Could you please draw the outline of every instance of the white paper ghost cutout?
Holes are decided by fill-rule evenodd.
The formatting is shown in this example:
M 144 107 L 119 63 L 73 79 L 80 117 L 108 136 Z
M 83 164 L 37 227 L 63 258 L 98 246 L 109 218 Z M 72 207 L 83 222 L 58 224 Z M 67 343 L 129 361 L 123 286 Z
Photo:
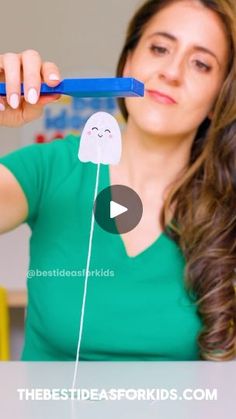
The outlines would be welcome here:
M 83 162 L 87 162 L 109 164 L 118 164 L 120 160 L 122 148 L 121 139 L 121 132 L 117 121 L 112 115 L 106 112 L 96 112 L 87 121 L 82 132 L 81 137 L 78 155 L 79 160 Z

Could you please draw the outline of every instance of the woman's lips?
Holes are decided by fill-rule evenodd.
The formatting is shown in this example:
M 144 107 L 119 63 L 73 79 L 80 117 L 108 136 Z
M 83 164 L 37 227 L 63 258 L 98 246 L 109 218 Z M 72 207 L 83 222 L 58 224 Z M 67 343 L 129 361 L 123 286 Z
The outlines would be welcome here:
M 150 90 L 146 90 L 147 94 L 153 99 L 158 102 L 164 104 L 175 104 L 177 103 L 173 98 L 162 93 L 158 91 Z

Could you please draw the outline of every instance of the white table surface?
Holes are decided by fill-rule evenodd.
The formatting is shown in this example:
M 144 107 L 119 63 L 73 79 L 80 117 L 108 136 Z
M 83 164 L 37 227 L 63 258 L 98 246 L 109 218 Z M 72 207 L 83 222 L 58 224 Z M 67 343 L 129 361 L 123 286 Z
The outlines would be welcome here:
M 207 389 L 212 390 L 217 388 L 217 400 L 158 400 L 154 401 L 144 400 L 132 400 L 123 399 L 119 401 L 103 400 L 94 401 L 88 400 L 49 400 L 20 400 L 18 389 L 72 389 L 73 376 L 75 363 L 71 362 L 0 362 L 0 417 L 6 419 L 72 419 L 77 418 L 86 419 L 96 418 L 103 419 L 107 418 L 118 419 L 146 418 L 175 419 L 207 419 L 211 417 L 215 419 L 236 419 L 236 361 L 218 362 L 197 361 L 191 362 L 80 362 L 75 389 L 81 389 L 132 389 L 176 389 L 181 396 L 183 389 Z

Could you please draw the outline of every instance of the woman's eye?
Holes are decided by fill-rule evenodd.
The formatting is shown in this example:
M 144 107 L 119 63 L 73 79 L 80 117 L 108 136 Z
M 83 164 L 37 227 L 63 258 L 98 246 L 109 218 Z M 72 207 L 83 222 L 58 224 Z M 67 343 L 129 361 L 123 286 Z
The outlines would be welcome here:
M 201 71 L 208 72 L 211 70 L 211 66 L 208 65 L 198 60 L 195 60 L 195 61 L 197 68 L 199 68 Z
M 157 52 L 159 54 L 164 54 L 167 50 L 168 52 L 167 48 L 160 46 L 156 45 L 152 45 L 150 48 L 152 52 Z
M 168 50 L 167 48 L 159 45 L 151 45 L 150 50 L 154 53 L 158 55 L 165 55 Z M 212 67 L 199 60 L 195 60 L 195 64 L 197 68 L 198 69 L 203 72 L 210 72 L 210 71 Z
M 103 132 L 107 132 L 110 133 L 112 132 L 108 129 L 107 129 Z
M 98 130 L 98 128 L 97 127 L 93 127 L 92 130 Z

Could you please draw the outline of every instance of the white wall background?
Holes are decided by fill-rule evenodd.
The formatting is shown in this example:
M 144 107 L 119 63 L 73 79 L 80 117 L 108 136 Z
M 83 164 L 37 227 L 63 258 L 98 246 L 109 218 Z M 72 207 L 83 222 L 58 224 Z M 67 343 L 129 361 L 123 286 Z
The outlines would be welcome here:
M 19 52 L 31 48 L 38 50 L 44 60 L 53 61 L 59 66 L 62 76 L 67 77 L 71 76 L 84 77 L 114 77 L 116 64 L 124 40 L 127 23 L 135 10 L 144 1 L 140 0 L 66 0 L 54 1 L 42 0 L 38 1 L 26 0 L 4 2 L 1 7 L 0 44 L 0 54 L 8 52 Z M 9 289 L 21 289 L 26 287 L 26 274 L 28 263 L 28 245 L 29 229 L 24 225 L 15 230 L 0 236 L 0 283 Z M 20 147 L 22 143 L 20 129 L 0 127 L 0 156 Z M 14 322 L 12 322 L 13 333 L 12 340 L 12 359 L 17 359 L 22 331 L 18 331 L 18 321 L 14 332 Z

